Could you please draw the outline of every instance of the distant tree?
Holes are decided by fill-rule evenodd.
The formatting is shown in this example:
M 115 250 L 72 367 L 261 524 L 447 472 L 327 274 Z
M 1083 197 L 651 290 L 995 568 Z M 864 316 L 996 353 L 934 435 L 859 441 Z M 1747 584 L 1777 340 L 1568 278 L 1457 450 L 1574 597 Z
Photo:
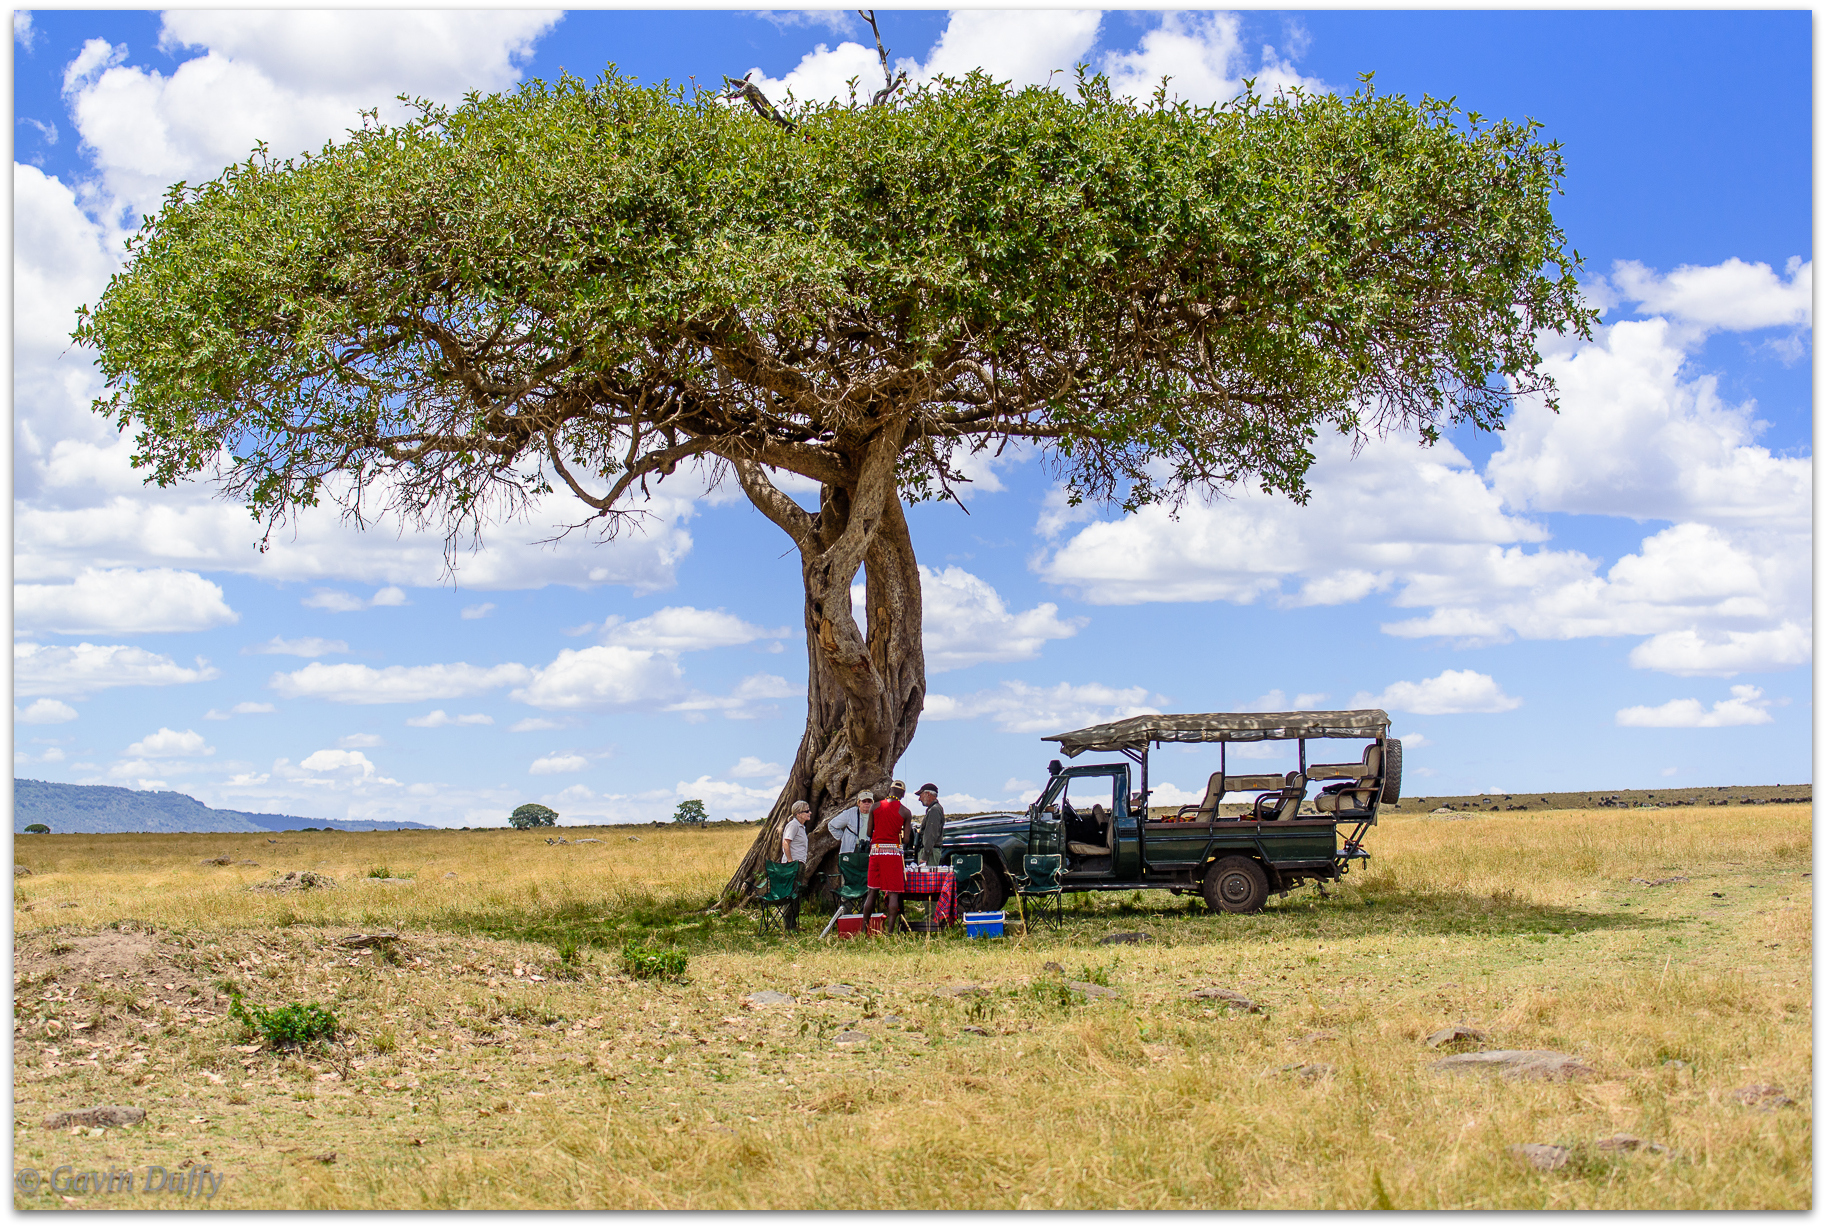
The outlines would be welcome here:
M 644 495 L 683 465 L 734 483 L 798 550 L 809 670 L 807 725 L 770 816 L 728 886 L 744 894 L 799 798 L 827 818 L 863 789 L 883 790 L 916 730 L 925 697 L 921 583 L 905 506 L 957 496 L 964 459 L 1014 446 L 1036 450 L 1069 496 L 1129 509 L 1253 485 L 1303 502 L 1320 432 L 1361 439 L 1400 430 L 1431 444 L 1450 426 L 1497 430 L 1516 395 L 1554 392 L 1536 338 L 1592 329 L 1571 252 L 1552 214 L 1564 164 L 1538 127 L 1374 91 L 1254 96 L 1211 108 L 1117 96 L 1104 77 L 1085 74 L 1071 92 L 1008 86 L 980 73 L 903 92 L 879 47 L 887 86 L 862 102 L 777 108 L 748 80 L 696 94 L 624 78 L 538 80 L 384 125 L 372 111 L 346 138 L 295 160 L 258 152 L 210 182 L 177 184 L 130 243 L 127 263 L 74 330 L 108 386 L 94 407 L 136 440 L 132 461 L 162 486 L 207 473 L 268 526 L 329 501 L 359 525 L 381 508 L 464 541 L 551 491 L 570 490 L 605 536 L 637 527 Z M 780 473 L 818 484 L 814 510 L 773 480 Z M 834 843 L 816 830 L 807 873 Z
M 509 817 L 510 824 L 517 829 L 524 829 L 542 826 L 554 826 L 559 816 L 558 813 L 547 807 L 536 803 L 529 803 L 516 808 Z
M 707 822 L 708 815 L 702 799 L 689 799 L 680 802 L 674 814 L 674 823 L 701 824 Z
M 40 823 L 34 823 L 26 826 L 23 830 L 27 833 L 40 834 L 49 834 L 50 830 L 47 825 Z

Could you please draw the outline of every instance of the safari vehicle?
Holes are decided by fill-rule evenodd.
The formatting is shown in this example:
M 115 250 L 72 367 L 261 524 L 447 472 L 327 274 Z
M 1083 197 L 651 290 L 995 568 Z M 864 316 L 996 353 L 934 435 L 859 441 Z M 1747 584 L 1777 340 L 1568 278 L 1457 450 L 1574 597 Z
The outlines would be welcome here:
M 1360 843 L 1383 805 L 1399 801 L 1402 744 L 1388 735 L 1389 717 L 1381 710 L 1141 716 L 1048 737 L 1071 759 L 1087 752 L 1115 752 L 1124 759 L 1069 767 L 1052 760 L 1047 784 L 1023 814 L 993 814 L 946 822 L 942 860 L 974 867 L 979 856 L 982 870 L 960 886 L 960 903 L 968 909 L 994 911 L 1021 885 L 1029 855 L 1062 855 L 1060 885 L 1065 892 L 1164 889 L 1177 893 L 1197 890 L 1212 909 L 1245 914 L 1262 908 L 1271 892 L 1283 894 L 1305 883 L 1339 879 L 1354 861 L 1370 857 Z M 1219 743 L 1219 768 L 1209 778 L 1203 799 L 1168 816 L 1149 817 L 1149 749 L 1164 743 Z M 1227 744 L 1297 741 L 1299 769 L 1282 774 L 1228 774 Z M 1350 740 L 1360 743 L 1355 760 L 1309 763 L 1309 741 Z M 1222 814 L 1227 798 L 1244 802 L 1241 814 Z

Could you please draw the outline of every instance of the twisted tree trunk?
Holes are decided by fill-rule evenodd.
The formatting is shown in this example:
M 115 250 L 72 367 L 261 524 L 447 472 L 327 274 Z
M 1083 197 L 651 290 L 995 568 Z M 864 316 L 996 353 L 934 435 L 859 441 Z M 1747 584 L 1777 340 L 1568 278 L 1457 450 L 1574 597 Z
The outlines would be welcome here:
M 733 907 L 751 896 L 765 862 L 778 859 L 782 831 L 795 801 L 807 801 L 814 817 L 801 886 L 837 842 L 828 832 L 828 821 L 866 788 L 884 797 L 896 762 L 913 739 L 925 694 L 920 578 L 908 528 L 893 478 L 899 440 L 885 431 L 868 445 L 854 486 L 823 485 L 818 514 L 810 515 L 773 485 L 758 464 L 735 461 L 736 473 L 751 501 L 792 537 L 801 555 L 809 678 L 806 728 L 787 781 L 760 832 L 722 893 L 724 907 Z M 863 573 L 866 629 L 858 625 L 852 603 L 852 585 L 859 571 Z

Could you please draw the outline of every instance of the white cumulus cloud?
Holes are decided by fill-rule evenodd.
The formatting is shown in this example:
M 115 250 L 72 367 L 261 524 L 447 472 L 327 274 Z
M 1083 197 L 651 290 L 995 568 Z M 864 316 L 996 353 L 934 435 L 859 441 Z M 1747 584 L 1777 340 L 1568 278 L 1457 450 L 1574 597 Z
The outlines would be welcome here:
M 1142 714 L 1158 713 L 1161 697 L 1152 695 L 1144 687 L 1116 688 L 1094 683 L 1077 685 L 1062 682 L 1049 688 L 1021 682 L 1005 681 L 999 687 L 957 697 L 928 692 L 921 720 L 936 721 L 990 717 L 1001 729 L 1011 732 L 1055 733 Z
M 162 726 L 158 731 L 130 745 L 124 753 L 139 758 L 180 758 L 213 755 L 216 748 L 206 745 L 204 737 L 193 730 L 176 731 Z
M 515 82 L 534 41 L 556 21 L 557 13 L 525 10 L 175 10 L 164 13 L 159 49 L 175 54 L 201 49 L 205 54 L 185 59 L 169 74 L 127 63 L 129 48 L 91 39 L 66 70 L 64 87 L 67 103 L 110 191 L 142 214 L 154 209 L 165 186 L 176 180 L 207 181 L 265 139 L 281 157 L 312 149 L 358 123 L 358 109 L 377 106 L 389 117 L 402 113 L 394 97 L 403 92 L 455 103 L 467 89 L 495 90 Z
M 673 654 L 742 645 L 762 639 L 777 639 L 791 634 L 790 628 L 767 629 L 749 623 L 722 610 L 703 610 L 687 607 L 666 607 L 643 618 L 626 622 L 613 615 L 603 623 L 601 639 L 608 645 Z
M 561 774 L 584 770 L 588 765 L 588 759 L 579 755 L 551 755 L 534 760 L 529 769 L 530 774 L 539 775 Z
M 369 733 L 359 733 L 344 736 L 337 741 L 338 748 L 345 749 L 362 749 L 379 747 L 385 744 L 381 736 Z
M 177 665 L 172 658 L 131 646 L 82 643 L 72 646 L 50 646 L 27 642 L 15 643 L 15 693 L 22 696 L 57 695 L 79 698 L 97 690 L 127 686 L 163 686 L 206 681 L 218 677 L 220 672 L 198 657 L 196 669 Z
M 14 714 L 16 723 L 30 725 L 63 723 L 77 719 L 79 714 L 73 707 L 54 699 L 45 698 L 35 701 L 22 710 L 15 705 Z
M 1011 611 L 995 588 L 984 580 L 954 565 L 940 571 L 920 566 L 923 613 L 923 639 L 928 672 L 935 674 L 982 663 L 1020 661 L 1038 658 L 1045 641 L 1072 637 L 1089 622 L 1083 617 L 1061 618 L 1055 603 L 1041 603 L 1024 612 Z M 857 610 L 864 609 L 864 589 L 857 585 L 851 597 Z
M 780 764 L 763 761 L 753 756 L 744 756 L 729 770 L 728 775 L 736 779 L 776 779 L 786 775 L 786 769 Z
M 1764 699 L 1761 688 L 1748 685 L 1730 687 L 1731 698 L 1714 702 L 1708 711 L 1698 698 L 1677 699 L 1658 706 L 1632 706 L 1616 712 L 1616 724 L 1620 726 L 1660 728 L 1709 728 L 1770 724 L 1774 719 L 1767 710 L 1771 701 Z
M 1636 261 L 1624 260 L 1615 262 L 1610 281 L 1623 298 L 1637 303 L 1643 313 L 1663 316 L 1708 329 L 1746 331 L 1779 326 L 1809 326 L 1811 322 L 1811 262 L 1794 255 L 1786 262 L 1786 279 L 1765 263 L 1750 263 L 1734 257 L 1712 266 L 1680 266 L 1664 276 Z
M 409 726 L 423 728 L 438 728 L 446 726 L 483 726 L 495 724 L 493 718 L 485 713 L 461 714 L 453 716 L 448 715 L 440 708 L 427 714 L 407 719 L 405 723 Z
M 649 650 L 637 650 L 617 645 L 602 645 L 579 650 L 562 650 L 550 664 L 532 673 L 524 685 L 512 693 L 512 698 L 535 707 L 558 710 L 626 710 L 661 704 L 682 691 L 682 670 L 671 657 Z
M 205 719 L 214 720 L 228 720 L 235 716 L 270 714 L 276 711 L 274 704 L 252 701 L 246 701 L 236 704 L 227 711 L 211 709 L 205 713 Z
M 1360 693 L 1353 698 L 1350 708 L 1377 708 L 1420 715 L 1505 712 L 1520 707 L 1523 701 L 1506 695 L 1491 676 L 1467 669 L 1447 670 L 1436 676 L 1419 682 L 1399 681 L 1389 685 L 1381 694 Z
M 306 658 L 315 658 L 327 655 L 346 654 L 349 650 L 347 642 L 342 640 L 331 640 L 318 637 L 301 637 L 289 640 L 276 635 L 271 640 L 243 649 L 243 654 L 290 655 Z
M 404 703 L 468 696 L 528 681 L 534 675 L 525 665 L 510 663 L 486 668 L 462 663 L 376 668 L 355 663 L 330 664 L 315 662 L 297 671 L 272 674 L 268 685 L 284 697 L 318 699 L 337 703 L 360 704 Z
M 362 777 L 372 776 L 376 770 L 375 766 L 360 750 L 342 749 L 323 749 L 313 753 L 300 762 L 299 767 L 309 773 L 357 773 Z
M 465 620 L 474 620 L 484 618 L 496 608 L 495 603 L 485 602 L 480 604 L 464 607 L 460 613 L 460 617 Z
M 221 587 L 192 572 L 161 568 L 149 570 L 89 568 L 67 584 L 15 584 L 15 623 L 18 628 L 61 634 L 128 634 L 199 631 L 239 621 L 240 615 L 227 606 Z

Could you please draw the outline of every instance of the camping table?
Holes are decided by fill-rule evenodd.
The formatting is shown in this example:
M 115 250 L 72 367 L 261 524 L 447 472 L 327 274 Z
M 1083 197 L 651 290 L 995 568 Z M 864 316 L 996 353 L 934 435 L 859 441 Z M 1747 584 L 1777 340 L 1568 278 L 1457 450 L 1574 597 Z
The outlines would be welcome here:
M 949 866 L 929 867 L 923 871 L 909 864 L 905 871 L 906 895 L 931 897 L 936 899 L 932 918 L 941 923 L 949 923 L 957 920 L 955 872 Z

